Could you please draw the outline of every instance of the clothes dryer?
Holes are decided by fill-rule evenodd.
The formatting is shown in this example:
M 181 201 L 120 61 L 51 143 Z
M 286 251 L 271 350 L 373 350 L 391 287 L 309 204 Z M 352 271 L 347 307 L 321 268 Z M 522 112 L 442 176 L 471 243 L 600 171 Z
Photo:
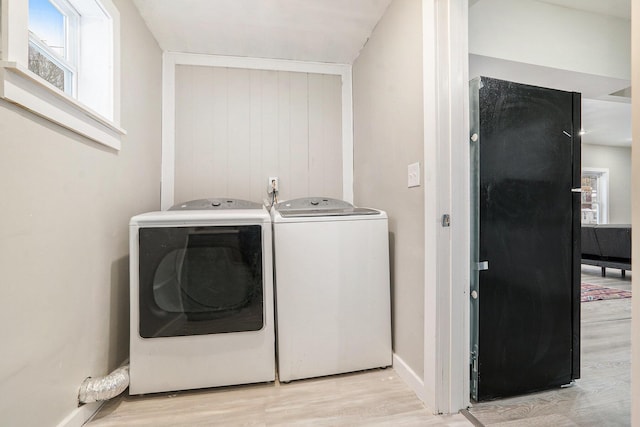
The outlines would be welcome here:
M 275 258 L 278 373 L 280 381 L 287 382 L 293 380 L 389 366 L 392 362 L 390 304 L 388 222 L 386 213 L 379 210 L 355 207 L 347 202 L 326 198 L 304 198 L 278 203 L 272 210 Z
M 275 380 L 275 350 L 272 261 L 272 232 L 270 216 L 261 204 L 233 199 L 202 199 L 175 206 L 167 211 L 147 213 L 133 217 L 130 222 L 130 394 L 148 393 L 271 381 Z

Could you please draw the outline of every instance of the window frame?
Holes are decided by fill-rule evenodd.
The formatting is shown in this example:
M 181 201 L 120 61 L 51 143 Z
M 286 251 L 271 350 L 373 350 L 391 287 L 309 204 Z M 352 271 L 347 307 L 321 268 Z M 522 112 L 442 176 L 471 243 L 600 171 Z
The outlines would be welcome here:
M 598 213 L 597 224 L 609 224 L 609 169 L 607 168 L 583 167 L 581 171 L 581 179 L 588 176 L 597 179 L 598 185 L 596 192 L 598 199 L 594 204 L 596 204 Z M 581 224 L 582 222 L 582 217 L 584 210 L 582 207 L 584 196 L 583 194 L 581 197 Z
M 58 54 L 49 46 L 43 41 L 37 33 L 33 32 L 29 25 L 29 43 L 34 45 L 39 52 L 65 72 L 65 88 L 64 92 L 77 99 L 78 69 L 79 47 L 80 40 L 79 31 L 81 17 L 77 10 L 70 4 L 68 0 L 46 0 L 64 17 L 64 50 L 65 54 L 62 56 Z
M 54 64 L 64 72 L 64 92 L 75 98 L 77 91 L 77 67 L 58 55 L 48 46 L 43 41 L 39 39 L 37 35 L 30 31 L 29 38 L 29 49 L 34 48 L 39 54 L 43 55 L 46 59 Z M 36 74 L 34 71 L 30 70 Z
M 30 40 L 28 14 L 28 1 L 20 0 L 1 0 L 0 20 L 0 98 L 20 106 L 44 118 L 83 136 L 116 150 L 121 148 L 121 137 L 127 133 L 120 125 L 120 37 L 119 12 L 111 0 L 87 0 L 95 3 L 111 20 L 111 30 L 108 50 L 110 57 L 111 72 L 106 83 L 109 92 L 107 104 L 108 112 L 111 117 L 107 117 L 86 105 L 73 96 L 67 94 L 28 69 L 28 49 Z M 67 0 L 56 0 L 57 4 L 63 3 Z

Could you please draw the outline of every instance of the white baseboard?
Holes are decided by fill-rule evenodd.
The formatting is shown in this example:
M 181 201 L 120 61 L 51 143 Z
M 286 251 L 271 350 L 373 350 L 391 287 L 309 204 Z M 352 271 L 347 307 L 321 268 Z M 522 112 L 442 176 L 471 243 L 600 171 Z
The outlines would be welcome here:
M 398 355 L 394 353 L 393 356 L 393 367 L 398 375 L 411 389 L 424 404 L 425 401 L 425 395 L 424 384 L 423 379 L 418 376 Z
M 84 425 L 87 421 L 91 419 L 96 412 L 100 409 L 104 402 L 94 402 L 85 404 L 77 408 L 73 411 L 63 420 L 59 423 L 57 427 L 80 427 Z

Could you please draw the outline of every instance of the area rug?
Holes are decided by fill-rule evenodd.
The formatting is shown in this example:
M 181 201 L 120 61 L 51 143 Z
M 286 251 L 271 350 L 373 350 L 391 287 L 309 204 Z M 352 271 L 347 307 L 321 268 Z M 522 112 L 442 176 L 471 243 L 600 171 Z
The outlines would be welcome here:
M 627 298 L 631 298 L 632 293 L 628 291 L 612 288 L 605 287 L 597 285 L 582 283 L 581 286 L 581 302 L 586 302 L 602 300 L 616 299 Z

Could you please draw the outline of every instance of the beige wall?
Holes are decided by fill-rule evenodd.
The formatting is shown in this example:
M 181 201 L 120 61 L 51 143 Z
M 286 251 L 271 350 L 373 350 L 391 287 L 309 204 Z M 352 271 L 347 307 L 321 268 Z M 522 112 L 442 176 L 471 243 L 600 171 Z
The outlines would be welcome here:
M 638 147 L 640 140 L 640 4 L 636 1 L 632 1 L 632 33 L 631 38 L 632 48 L 631 52 L 632 72 L 632 79 L 631 83 L 632 91 L 632 148 L 631 152 L 632 160 L 632 228 L 637 231 L 632 233 L 632 268 L 634 272 L 640 271 L 640 234 L 637 230 L 640 230 L 640 151 Z M 632 329 L 631 333 L 632 339 L 631 348 L 632 352 L 631 359 L 632 372 L 631 383 L 632 405 L 632 425 L 636 426 L 640 425 L 640 298 L 632 298 Z
M 178 65 L 176 69 L 176 107 L 175 180 L 174 201 L 178 203 L 190 200 L 211 197 L 232 197 L 260 202 L 268 197 L 266 190 L 269 176 L 279 176 L 280 200 L 309 196 L 322 196 L 342 199 L 342 85 L 340 76 L 291 72 L 239 69 L 233 68 Z
M 2 353 L 0 360 L 0 424 L 10 426 L 55 426 L 76 409 L 79 384 L 87 377 L 105 375 L 128 357 L 128 220 L 134 214 L 159 208 L 161 88 L 161 52 L 130 0 L 114 0 L 121 14 L 122 62 L 122 126 L 128 131 L 119 153 L 87 140 L 5 102 L 0 102 L 0 273 L 0 314 Z
M 422 37 L 422 17 L 421 2 L 413 0 L 395 0 L 377 26 L 353 66 L 354 138 L 354 197 L 356 205 L 369 206 L 386 210 L 389 216 L 391 254 L 393 337 L 394 352 L 422 379 L 424 372 L 424 302 L 424 187 L 407 188 L 407 165 L 423 159 Z
M 603 168 L 609 169 L 609 223 L 616 224 L 627 224 L 631 223 L 631 147 L 619 147 L 596 145 L 582 144 L 582 167 Z

